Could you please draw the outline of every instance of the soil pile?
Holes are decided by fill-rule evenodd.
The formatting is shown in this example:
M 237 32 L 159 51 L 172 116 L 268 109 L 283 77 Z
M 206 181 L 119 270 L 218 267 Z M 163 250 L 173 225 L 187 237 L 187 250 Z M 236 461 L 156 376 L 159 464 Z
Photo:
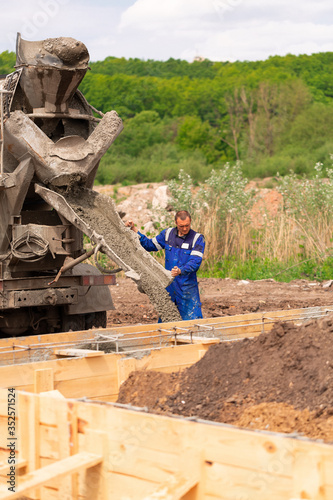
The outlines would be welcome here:
M 287 432 L 298 432 L 314 438 L 321 438 L 327 441 L 333 441 L 333 315 L 320 320 L 309 321 L 300 327 L 287 323 L 277 323 L 270 333 L 263 334 L 254 339 L 213 345 L 199 362 L 180 373 L 166 374 L 159 374 L 155 372 L 133 372 L 121 388 L 118 402 L 148 407 L 152 411 L 182 415 L 235 424 L 241 426 Z

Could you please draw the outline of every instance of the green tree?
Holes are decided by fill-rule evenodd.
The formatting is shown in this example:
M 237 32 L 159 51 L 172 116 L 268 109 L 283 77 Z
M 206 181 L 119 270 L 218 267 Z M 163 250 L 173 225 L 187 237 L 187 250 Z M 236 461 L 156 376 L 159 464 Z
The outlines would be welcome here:
M 10 52 L 6 51 L 0 54 L 0 74 L 8 74 L 13 72 L 15 68 L 14 67 L 16 59 L 16 56 L 14 52 Z

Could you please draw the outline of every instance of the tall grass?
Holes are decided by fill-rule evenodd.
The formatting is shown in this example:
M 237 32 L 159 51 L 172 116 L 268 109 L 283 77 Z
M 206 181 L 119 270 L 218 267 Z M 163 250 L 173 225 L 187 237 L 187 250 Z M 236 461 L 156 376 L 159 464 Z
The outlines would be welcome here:
M 205 235 L 206 249 L 202 271 L 207 275 L 218 275 L 243 278 L 249 273 L 256 278 L 256 268 L 260 277 L 273 277 L 292 266 L 304 269 L 305 264 L 311 262 L 311 268 L 322 266 L 332 255 L 333 215 L 331 207 L 333 202 L 333 169 L 323 169 L 322 163 L 315 166 L 316 175 L 313 179 L 299 178 L 293 173 L 288 176 L 278 178 L 278 189 L 281 201 L 274 213 L 263 205 L 261 212 L 253 209 L 258 203 L 258 193 L 246 190 L 247 179 L 243 177 L 240 163 L 233 166 L 227 164 L 221 171 L 212 173 L 203 186 L 199 189 L 194 189 L 190 176 L 181 171 L 179 175 L 179 182 L 171 181 L 169 185 L 172 198 L 171 203 L 175 210 L 188 209 L 192 214 L 192 227 Z M 266 266 L 266 274 L 262 271 Z M 316 274 L 313 270 L 312 277 Z

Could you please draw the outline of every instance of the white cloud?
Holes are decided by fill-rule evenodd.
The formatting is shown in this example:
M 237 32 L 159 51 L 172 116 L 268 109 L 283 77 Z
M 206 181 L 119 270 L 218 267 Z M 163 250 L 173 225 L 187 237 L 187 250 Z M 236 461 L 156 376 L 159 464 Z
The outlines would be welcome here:
M 330 2 L 326 0 L 315 2 L 311 0 L 272 0 L 268 3 L 258 0 L 174 0 L 166 2 L 156 2 L 156 0 L 138 0 L 123 12 L 119 26 L 122 33 L 147 33 L 147 31 L 155 33 L 155 43 L 161 46 L 168 44 L 170 56 L 192 60 L 196 54 L 214 60 L 252 60 L 266 58 L 270 55 L 292 53 L 297 54 L 333 50 L 332 33 L 333 22 Z
M 333 51 L 332 30 L 331 26 L 321 25 L 316 25 L 309 23 L 303 23 L 295 24 L 289 21 L 281 23 L 272 22 L 266 23 L 252 23 L 218 33 L 213 33 L 208 36 L 204 43 L 196 44 L 195 50 L 183 52 L 182 57 L 186 57 L 190 59 L 192 55 L 199 54 L 212 60 L 227 60 L 232 61 L 237 60 L 248 60 L 265 59 L 271 55 L 284 55 L 288 53 L 299 54 L 305 53 L 309 54 L 321 51 Z
M 122 29 L 130 27 L 137 27 L 149 31 L 153 30 L 162 25 L 169 28 L 173 28 L 174 24 L 178 25 L 184 22 L 197 24 L 202 16 L 213 12 L 213 0 L 206 2 L 199 0 L 170 0 L 166 1 L 146 0 L 138 0 L 124 12 L 123 11 L 119 28 Z

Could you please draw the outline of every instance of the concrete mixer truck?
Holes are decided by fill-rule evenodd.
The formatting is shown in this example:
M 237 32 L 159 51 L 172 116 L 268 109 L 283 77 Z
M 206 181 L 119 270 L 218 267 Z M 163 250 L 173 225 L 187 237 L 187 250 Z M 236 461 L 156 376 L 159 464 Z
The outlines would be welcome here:
M 0 208 L 0 335 L 20 335 L 28 333 L 48 333 L 106 326 L 106 312 L 113 307 L 109 285 L 115 282 L 114 273 L 121 270 L 138 285 L 139 289 L 148 294 L 163 321 L 180 320 L 177 308 L 171 302 L 165 289 L 171 281 L 170 273 L 141 248 L 137 237 L 122 222 L 111 199 L 92 190 L 100 159 L 122 130 L 122 121 L 115 110 L 101 114 L 88 103 L 78 87 L 88 69 L 89 53 L 84 44 L 71 38 L 59 37 L 36 42 L 26 41 L 18 34 L 17 39 L 15 72 L 0 78 Z M 95 266 L 84 261 L 93 254 L 96 258 L 98 252 L 106 253 L 115 267 L 106 275 Z M 93 247 L 86 252 L 83 243 L 83 234 L 90 238 Z

